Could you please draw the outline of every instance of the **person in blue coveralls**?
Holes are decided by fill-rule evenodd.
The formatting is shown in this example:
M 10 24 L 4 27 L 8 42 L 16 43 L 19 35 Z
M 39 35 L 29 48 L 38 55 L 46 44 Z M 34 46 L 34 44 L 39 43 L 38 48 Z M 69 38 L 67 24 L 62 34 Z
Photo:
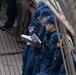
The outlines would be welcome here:
M 50 32 L 50 38 L 48 46 L 50 47 L 49 50 L 46 49 L 46 53 L 44 52 L 44 58 L 45 58 L 41 64 L 40 67 L 40 72 L 41 72 L 45 73 L 43 74 L 42 75 L 48 74 L 46 75 L 58 75 L 62 62 L 60 51 L 60 46 L 57 33 L 56 30 L 54 19 L 55 16 L 51 15 L 53 16 L 51 16 L 47 19 L 48 20 L 42 23 L 46 26 L 46 30 L 49 30 Z M 57 25 L 58 23 L 58 19 L 56 19 Z M 60 33 L 61 43 L 62 41 L 61 35 Z M 40 73 L 37 74 L 40 75 L 42 74 Z M 43 52 L 44 51 L 45 51 L 44 49 Z M 48 37 L 48 36 L 47 35 L 47 37 Z M 57 72 L 58 72 L 58 73 L 57 74 Z
M 35 28 L 37 26 L 32 25 L 35 23 L 37 16 L 34 16 L 35 19 L 33 19 L 31 24 L 29 25 L 28 30 L 30 32 L 32 32 Z M 45 8 L 46 10 L 47 7 L 44 2 L 39 2 L 37 8 L 37 9 L 41 9 Z M 40 12 L 35 13 L 36 11 L 34 13 L 34 15 L 38 15 L 39 13 Z
M 40 15 L 41 9 L 39 8 L 35 10 L 34 13 L 34 18 L 31 22 L 28 28 L 28 31 L 31 33 L 28 35 L 32 35 L 33 33 L 37 34 L 38 30 L 39 30 L 40 26 L 36 19 L 38 19 L 36 18 Z M 27 44 L 24 49 L 24 51 L 22 57 L 23 64 L 22 69 L 22 70 L 24 74 L 24 70 L 27 60 L 27 56 L 30 49 L 31 48 L 30 43 L 27 43 Z M 34 28 L 32 28 L 33 25 Z
M 35 58 L 35 62 L 33 71 L 32 75 L 35 75 L 39 72 L 40 68 L 40 66 L 39 68 L 41 61 L 42 63 L 43 58 L 40 59 L 41 53 L 39 53 Z M 47 9 L 43 9 L 41 12 L 41 15 L 36 19 L 42 19 L 44 21 L 42 22 L 46 21 L 49 16 L 53 14 L 51 10 Z M 45 38 L 44 40 L 44 38 L 47 32 L 46 30 L 44 36 L 42 40 L 42 46 L 44 43 Z M 48 43 L 47 44 L 48 40 L 47 39 L 45 43 L 47 45 L 45 46 L 47 49 Z M 42 25 L 42 27 L 46 27 L 44 26 Z M 42 33 L 44 33 L 43 31 Z M 45 19 L 46 20 L 44 20 L 44 19 Z
M 7 21 L 6 21 L 4 26 L 0 27 L 1 30 L 4 31 L 9 28 L 13 26 L 15 19 L 17 15 L 17 9 L 16 0 L 7 0 L 7 6 L 8 4 L 7 9 Z
M 35 35 L 37 30 L 38 33 L 38 29 L 35 29 L 38 27 L 39 29 L 39 25 L 37 24 L 38 22 L 37 23 L 37 18 L 40 14 L 41 10 L 41 8 L 37 8 L 34 12 L 33 15 L 34 13 L 34 19 L 33 19 L 28 27 L 28 30 L 31 36 L 35 31 Z
M 31 22 L 28 28 L 28 30 L 30 34 L 28 35 L 32 35 L 33 33 L 37 34 L 41 26 L 39 23 L 41 22 L 37 22 L 37 18 L 40 14 L 41 10 L 41 8 L 37 8 L 34 12 L 34 18 Z M 25 46 L 25 47 L 22 58 L 23 62 L 23 67 L 22 68 L 24 74 L 24 70 L 27 60 L 26 59 L 28 55 L 28 53 L 31 47 L 29 43 Z M 41 6 L 44 5 L 45 5 L 45 3 L 41 2 L 40 2 Z M 40 6 L 39 4 L 38 7 Z
M 25 68 L 24 75 L 27 74 L 27 75 L 31 75 L 32 73 L 32 68 L 33 70 L 35 56 L 39 53 L 40 49 L 38 44 L 38 48 L 35 42 L 34 46 L 35 45 L 32 49 L 31 47 L 31 50 L 29 52 L 28 57 L 27 55 L 28 60 Z M 43 38 L 46 31 L 45 27 L 41 25 L 41 26 L 37 34 L 36 34 L 38 38 L 42 41 L 43 41 Z M 40 24 L 47 19 L 46 18 L 46 17 L 51 15 L 52 14 L 50 10 L 47 9 L 40 11 L 45 13 L 47 13 L 42 16 L 46 15 L 44 16 L 47 16 L 43 18 L 43 17 L 39 19 L 37 19 Z M 43 13 L 39 14 L 41 15 Z M 30 44 L 33 45 L 33 44 L 34 43 Z M 47 11 L 49 12 L 46 12 Z
M 52 35 L 51 35 L 50 40 L 51 40 L 51 44 L 50 45 L 52 45 L 50 46 L 50 51 L 49 54 L 51 58 L 50 59 L 52 59 L 51 66 L 50 66 L 50 72 L 49 72 L 49 75 L 58 75 L 59 74 L 60 68 L 63 62 L 62 60 L 61 52 L 60 52 L 60 44 L 59 44 L 58 35 L 56 31 L 56 27 L 55 27 L 55 20 L 54 19 L 55 19 L 55 16 L 50 16 L 49 19 L 44 24 L 46 24 L 46 29 L 51 31 Z M 60 41 L 62 43 L 62 36 L 61 33 L 59 35 L 60 35 Z M 58 22 L 58 19 L 56 18 L 56 21 L 58 25 L 59 22 Z M 51 30 L 50 29 L 51 29 Z

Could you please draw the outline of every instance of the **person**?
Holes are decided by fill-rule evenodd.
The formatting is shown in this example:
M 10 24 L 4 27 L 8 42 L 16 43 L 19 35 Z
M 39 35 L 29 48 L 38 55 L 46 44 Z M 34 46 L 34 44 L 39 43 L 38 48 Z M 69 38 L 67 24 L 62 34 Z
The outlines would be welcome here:
M 28 56 L 26 57 L 28 58 L 27 63 L 25 68 L 24 75 L 27 74 L 27 75 L 31 75 L 32 74 L 32 70 L 34 65 L 34 60 L 37 54 L 39 54 L 40 49 L 38 45 L 38 47 L 35 47 L 37 46 L 35 42 L 35 46 L 36 45 L 34 48 L 33 46 L 29 52 Z M 46 30 L 44 26 L 40 25 L 41 26 L 40 29 L 39 29 L 37 34 L 36 34 L 38 38 L 42 41 L 45 33 L 45 29 Z M 40 24 L 47 19 L 44 19 L 46 18 L 42 19 L 37 19 Z M 49 14 L 46 16 L 49 16 L 51 14 L 50 11 L 48 10 L 50 12 L 46 13 Z M 47 8 L 46 10 L 42 10 L 41 12 L 43 11 L 46 12 Z M 33 45 L 33 44 L 34 43 L 30 44 Z M 31 63 L 31 64 L 30 65 L 30 63 Z M 41 14 L 41 13 L 40 13 L 40 14 Z
M 37 26 L 37 18 L 40 14 L 41 10 L 42 9 L 38 8 L 34 11 L 33 15 L 34 13 L 34 19 L 33 19 L 28 27 L 28 29 L 29 33 L 33 33 L 34 29 L 36 32 L 36 29 L 35 29 Z M 38 26 L 39 26 L 39 25 L 38 24 Z
M 52 61 L 50 69 L 51 68 L 49 75 L 58 75 L 60 70 L 60 68 L 62 64 L 63 63 L 61 54 L 60 49 L 59 41 L 58 38 L 58 34 L 57 34 L 54 20 L 54 18 L 56 17 L 52 16 L 46 21 L 47 26 L 46 24 L 46 29 L 49 30 L 50 30 L 54 33 L 51 35 L 51 40 L 53 41 L 54 40 L 53 44 L 52 42 L 50 49 L 51 47 L 51 51 Z M 62 44 L 62 38 L 61 34 L 59 34 L 60 36 L 60 41 Z M 58 22 L 57 17 L 56 19 L 57 24 Z
M 49 75 L 58 75 L 60 70 L 60 68 L 62 64 L 63 63 L 61 54 L 60 50 L 60 46 L 58 38 L 58 35 L 56 31 L 55 20 L 54 21 L 55 17 L 56 16 L 50 16 L 47 21 L 42 24 L 45 24 L 46 25 L 46 29 L 50 31 L 51 32 L 51 36 L 50 39 L 51 37 L 50 41 L 51 39 L 50 50 L 48 53 L 48 57 L 49 55 L 50 59 L 52 59 L 50 67 L 50 70 Z M 60 39 L 61 44 L 62 42 L 62 37 L 61 33 L 59 33 Z M 58 18 L 56 18 L 57 26 L 59 22 L 58 23 Z M 44 66 L 44 65 L 43 64 L 43 66 Z
M 32 75 L 36 75 L 40 70 L 40 63 L 42 62 L 43 58 L 40 59 L 41 53 L 37 54 L 37 56 L 35 58 L 35 62 L 33 71 Z M 40 16 L 37 18 L 38 20 L 41 19 L 43 23 L 45 21 L 46 21 L 49 16 L 53 14 L 49 9 L 42 9 Z M 44 44 L 43 40 L 44 41 L 45 34 L 46 36 L 47 31 L 45 31 L 44 37 L 40 37 L 42 38 L 41 42 L 42 40 L 42 46 Z M 42 25 L 43 29 L 44 28 L 46 27 Z M 47 41 L 47 39 L 45 43 L 49 42 Z M 41 29 L 40 32 L 42 29 L 41 27 Z M 43 31 L 42 33 L 44 33 Z M 47 45 L 49 44 L 45 44 Z M 46 47 L 48 46 L 44 46 Z M 42 23 L 41 22 L 41 24 L 42 24 Z M 41 50 L 40 49 L 40 51 L 41 51 Z
M 40 25 L 41 20 L 39 20 L 37 21 L 37 18 L 40 15 L 40 12 L 41 12 L 41 8 L 38 8 L 34 11 L 34 19 L 31 21 L 30 25 L 28 26 L 28 30 L 30 34 L 29 35 L 32 35 L 33 33 L 38 34 L 38 36 L 42 34 L 42 32 L 39 32 L 42 31 L 42 29 L 40 30 L 41 25 Z M 31 47 L 30 44 L 26 45 L 25 49 L 24 49 L 24 52 L 23 51 L 22 60 L 23 60 L 23 66 L 22 65 L 23 75 L 24 75 L 24 69 L 25 69 L 26 63 L 28 61 L 26 60 L 29 57 L 29 52 Z M 41 7 L 44 4 L 45 5 L 43 2 L 41 2 Z M 30 46 L 30 48 L 29 47 Z M 40 31 L 39 30 L 40 30 Z M 32 53 L 32 52 L 31 52 Z M 30 61 L 30 60 L 29 60 Z M 28 67 L 27 68 L 28 68 Z
M 8 7 L 7 8 L 7 21 L 6 21 L 4 26 L 0 27 L 1 31 L 5 31 L 7 29 L 12 27 L 14 23 L 15 19 L 17 15 L 17 9 L 16 0 L 7 0 Z
M 61 60 L 61 56 L 60 56 L 61 54 L 60 54 L 60 44 L 59 44 L 58 35 L 57 36 L 56 27 L 55 27 L 55 21 L 54 21 L 54 18 L 55 16 L 52 15 L 47 19 L 47 21 L 43 22 L 44 25 L 45 25 L 46 28 L 46 30 L 50 31 L 50 40 L 49 41 L 48 47 L 50 48 L 46 49 L 45 48 L 42 50 L 42 52 L 44 56 L 43 56 L 44 58 L 43 62 L 41 63 L 41 65 L 40 65 L 40 74 L 42 72 L 49 75 L 59 75 L 57 74 L 56 69 L 57 71 L 61 69 L 56 67 L 59 67 L 61 62 L 60 61 Z M 56 19 L 56 21 L 58 25 L 58 19 Z M 61 34 L 60 34 L 60 38 L 61 38 Z M 49 37 L 48 35 L 46 37 Z M 62 39 L 60 39 L 62 41 Z M 60 58 L 58 59 L 58 57 Z M 58 66 L 59 63 L 59 66 Z M 57 58 L 55 59 L 55 58 Z M 59 62 L 60 62 L 60 63 Z
M 41 8 L 40 10 L 39 8 L 35 10 L 34 13 L 34 18 L 31 22 L 28 28 L 28 30 L 30 34 L 28 35 L 32 35 L 33 33 L 37 34 L 39 29 L 40 29 L 40 26 L 36 19 L 40 14 L 41 10 Z M 28 41 L 24 49 L 24 51 L 22 57 L 23 64 L 22 68 L 23 74 L 24 75 L 24 70 L 27 62 L 28 56 L 29 50 L 30 52 L 31 47 L 29 42 Z M 29 28 L 31 27 L 33 26 L 36 27 L 32 30 Z

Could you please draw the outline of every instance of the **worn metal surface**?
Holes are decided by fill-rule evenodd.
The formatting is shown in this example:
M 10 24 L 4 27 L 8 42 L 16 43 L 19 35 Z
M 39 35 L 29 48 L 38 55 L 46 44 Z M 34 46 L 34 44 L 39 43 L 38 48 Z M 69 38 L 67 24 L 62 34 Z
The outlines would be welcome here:
M 22 71 L 22 52 L 23 52 L 22 48 L 22 44 L 18 44 L 16 41 L 15 37 L 11 36 L 10 35 L 5 33 L 5 32 L 0 31 L 0 75 L 21 75 L 22 73 L 21 69 Z M 2 12 L 0 14 L 0 26 L 4 25 L 4 23 L 6 20 L 6 16 L 4 8 L 2 6 Z

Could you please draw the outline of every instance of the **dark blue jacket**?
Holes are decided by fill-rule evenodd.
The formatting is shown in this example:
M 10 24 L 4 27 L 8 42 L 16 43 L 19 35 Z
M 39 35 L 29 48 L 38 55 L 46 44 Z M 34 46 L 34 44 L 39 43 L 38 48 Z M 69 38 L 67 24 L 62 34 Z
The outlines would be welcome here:
M 37 23 L 36 19 L 33 19 L 30 24 L 28 28 L 28 32 L 30 28 L 30 27 L 34 26 L 34 28 L 33 32 L 28 35 L 31 35 L 34 33 L 37 34 L 38 33 L 41 26 L 39 23 Z
M 44 39 L 43 45 L 44 43 L 43 47 L 44 45 L 44 47 L 42 51 L 42 52 L 44 55 L 46 57 L 50 59 L 52 59 L 55 51 L 57 49 L 56 46 L 56 45 L 59 41 L 58 40 L 58 36 L 56 31 L 50 33 L 49 31 L 48 34 L 47 33 Z M 61 37 L 61 36 L 60 35 L 60 37 Z

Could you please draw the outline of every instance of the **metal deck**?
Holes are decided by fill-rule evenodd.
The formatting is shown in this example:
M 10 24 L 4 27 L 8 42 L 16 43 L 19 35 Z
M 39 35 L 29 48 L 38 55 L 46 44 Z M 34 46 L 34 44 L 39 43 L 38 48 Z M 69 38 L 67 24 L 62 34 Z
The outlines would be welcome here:
M 3 31 L 4 32 L 0 31 L 0 75 L 21 75 L 22 73 L 22 68 L 21 70 L 22 66 L 22 55 L 23 49 L 22 48 L 22 44 L 17 43 L 16 39 L 14 38 L 16 37 L 11 36 L 8 34 L 7 34 Z M 6 18 L 5 12 L 3 6 L 2 8 L 2 13 L 0 13 L 0 26 L 4 25 Z

